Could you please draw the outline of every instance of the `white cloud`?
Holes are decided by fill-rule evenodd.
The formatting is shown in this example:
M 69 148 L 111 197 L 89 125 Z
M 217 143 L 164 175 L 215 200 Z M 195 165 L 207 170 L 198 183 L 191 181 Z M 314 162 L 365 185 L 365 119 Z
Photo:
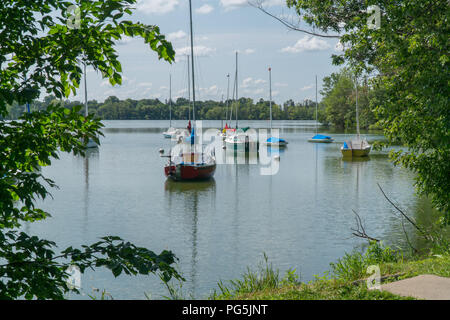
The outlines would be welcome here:
M 124 45 L 128 44 L 134 40 L 136 40 L 132 37 L 126 36 L 122 36 L 122 38 L 115 43 L 118 45 Z
M 251 95 L 262 95 L 265 91 L 265 90 L 261 88 L 256 88 L 258 89 L 244 89 L 243 92 L 244 94 Z
M 288 87 L 288 84 L 284 83 L 281 83 L 277 82 L 273 85 L 276 87 Z
M 286 0 L 263 0 L 262 2 L 264 6 L 270 7 L 271 6 L 285 6 L 286 4 Z
M 310 85 L 305 86 L 300 89 L 302 91 L 306 91 L 311 89 L 315 86 L 312 84 Z
M 235 8 L 247 6 L 248 5 L 248 1 L 246 0 L 220 0 L 221 5 L 227 10 L 235 9 Z
M 194 46 L 194 55 L 198 57 L 204 57 L 209 56 L 215 52 L 216 50 L 215 48 L 211 48 L 204 46 Z M 177 49 L 176 50 L 176 55 L 180 57 L 186 56 L 191 54 L 191 48 L 189 47 L 185 47 Z
M 242 85 L 242 87 L 249 87 L 251 84 L 253 80 L 254 79 L 250 77 L 245 79 L 244 78 Z
M 138 82 L 138 87 L 150 88 L 154 85 L 150 82 L 140 82 L 139 84 Z
M 178 40 L 183 39 L 187 37 L 187 33 L 182 30 L 178 30 L 180 31 L 173 32 L 168 34 L 167 36 L 167 40 L 170 41 Z
M 248 54 L 247 55 L 255 53 L 255 50 L 253 49 L 246 49 L 245 51 L 244 49 L 244 54 Z
M 254 79 L 250 77 L 244 79 L 241 86 L 243 88 L 247 88 L 256 87 L 259 85 L 264 84 L 268 81 L 261 79 Z
M 248 0 L 220 0 L 221 5 L 227 10 L 237 9 L 236 8 L 248 6 Z M 262 4 L 266 7 L 277 6 L 281 5 L 282 6 L 286 4 L 286 0 L 261 0 Z
M 299 40 L 298 40 L 294 46 L 289 46 L 282 49 L 281 48 L 281 52 L 296 53 L 302 52 L 305 51 L 320 51 L 329 49 L 331 47 L 329 43 L 324 40 L 314 37 L 306 36 Z
M 207 14 L 211 13 L 214 9 L 211 5 L 205 4 L 204 5 L 196 9 L 195 12 L 199 14 Z
M 137 10 L 149 14 L 165 14 L 170 12 L 174 10 L 177 5 L 178 7 L 179 1 L 180 0 L 138 0 L 137 5 Z
M 217 85 L 213 85 L 209 87 L 202 87 L 198 88 L 197 92 L 199 97 L 199 99 L 218 99 L 219 97 L 219 89 Z M 180 90 L 179 94 L 181 93 L 186 96 L 187 90 L 185 89 L 181 90 Z

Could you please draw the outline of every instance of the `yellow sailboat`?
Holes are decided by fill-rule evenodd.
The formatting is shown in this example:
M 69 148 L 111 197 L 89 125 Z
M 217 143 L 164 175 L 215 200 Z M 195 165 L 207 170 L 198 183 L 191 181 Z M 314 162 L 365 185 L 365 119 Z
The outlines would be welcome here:
M 344 158 L 348 158 L 367 157 L 371 150 L 371 146 L 366 139 L 361 139 L 360 135 L 359 120 L 358 97 L 358 85 L 356 81 L 356 109 L 357 131 L 357 135 L 355 139 L 349 141 L 345 141 L 341 148 L 341 152 Z

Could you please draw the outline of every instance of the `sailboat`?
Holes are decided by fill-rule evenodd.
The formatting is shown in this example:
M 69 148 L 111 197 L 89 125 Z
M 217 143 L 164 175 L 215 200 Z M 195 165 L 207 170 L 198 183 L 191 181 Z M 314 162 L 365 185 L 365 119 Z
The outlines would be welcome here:
M 309 142 L 320 143 L 331 143 L 335 140 L 330 137 L 325 135 L 319 134 L 318 133 L 318 107 L 317 88 L 317 74 L 316 77 L 316 119 L 315 136 L 308 140 Z
M 226 105 L 225 122 L 225 126 L 220 133 L 220 135 L 224 141 L 226 137 L 229 132 L 231 132 L 235 131 L 228 126 L 228 117 L 229 101 L 229 97 L 230 79 L 230 74 L 227 74 L 227 96 Z
M 166 138 L 172 138 L 176 131 L 176 129 L 172 127 L 172 105 L 171 86 L 172 82 L 171 79 L 171 75 L 169 75 L 169 129 L 168 127 L 167 131 L 163 132 L 163 136 Z
M 270 135 L 271 135 L 264 144 L 265 144 L 272 147 L 286 147 L 288 143 L 285 139 L 277 138 L 272 136 L 272 96 L 271 77 L 271 68 L 269 68 L 269 87 L 270 103 L 269 101 L 270 107 Z
M 84 78 L 85 96 L 85 115 L 86 117 L 89 115 L 88 110 L 88 106 L 87 87 L 87 78 L 86 67 L 86 63 L 84 63 Z M 92 138 L 88 138 L 86 144 L 86 148 L 97 148 L 98 146 L 98 145 Z
M 355 157 L 353 158 L 360 157 L 364 157 L 368 156 L 371 150 L 371 146 L 366 139 L 361 139 L 360 133 L 359 120 L 358 97 L 358 83 L 356 79 L 356 111 L 357 131 L 357 135 L 355 139 L 349 141 L 345 141 L 341 149 L 342 156 L 346 158 Z
M 251 149 L 251 145 L 255 145 L 256 149 L 258 149 L 259 145 L 258 141 L 251 141 L 250 137 L 247 133 L 248 127 L 238 130 L 238 107 L 239 103 L 238 98 L 238 53 L 236 50 L 236 60 L 235 83 L 234 91 L 235 95 L 236 110 L 235 129 L 226 128 L 227 135 L 225 139 L 225 145 L 227 149 L 232 149 L 234 150 L 247 152 Z M 231 109 L 230 122 L 232 115 L 232 107 Z
M 191 108 L 190 87 L 190 75 L 191 77 L 190 68 L 190 62 L 189 55 L 186 55 L 187 67 L 187 76 L 188 86 L 187 90 L 188 94 L 188 124 L 186 128 L 185 129 L 181 128 L 175 130 L 172 135 L 172 140 L 176 141 L 179 143 L 181 143 L 190 136 L 192 127 L 191 122 Z
M 192 104 L 192 116 L 194 125 L 191 130 L 191 134 L 189 138 L 189 152 L 185 152 L 183 148 L 179 155 L 173 156 L 171 154 L 167 156 L 163 156 L 168 158 L 168 162 L 164 168 L 164 172 L 167 177 L 176 181 L 193 180 L 203 180 L 212 178 L 216 169 L 216 161 L 214 153 L 207 154 L 203 152 L 203 146 L 195 144 L 196 136 L 195 131 L 195 83 L 193 37 L 192 14 L 192 5 L 191 0 L 189 0 L 190 23 L 191 45 L 192 82 L 192 91 L 193 95 Z M 201 151 L 196 151 L 200 147 Z

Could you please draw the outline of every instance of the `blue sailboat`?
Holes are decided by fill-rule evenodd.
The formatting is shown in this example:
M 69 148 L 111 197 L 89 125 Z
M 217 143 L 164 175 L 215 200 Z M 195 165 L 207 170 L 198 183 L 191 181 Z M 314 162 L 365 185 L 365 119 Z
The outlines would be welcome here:
M 265 143 L 267 146 L 276 147 L 286 147 L 288 143 L 285 139 L 278 138 L 271 136 L 267 139 Z M 269 81 L 270 107 L 270 134 L 272 135 L 272 98 L 271 79 L 271 68 L 269 68 Z
M 311 138 L 308 140 L 309 142 L 318 143 L 331 143 L 335 140 L 332 137 L 320 134 L 317 133 L 318 129 L 317 127 L 318 119 L 318 108 L 317 89 L 317 74 L 316 77 L 316 135 Z

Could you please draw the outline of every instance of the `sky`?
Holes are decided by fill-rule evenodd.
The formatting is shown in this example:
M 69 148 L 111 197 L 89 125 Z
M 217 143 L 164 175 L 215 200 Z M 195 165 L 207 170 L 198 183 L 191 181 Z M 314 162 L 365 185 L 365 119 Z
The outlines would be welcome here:
M 272 68 L 272 94 L 274 102 L 279 103 L 292 99 L 298 103 L 306 99 L 315 100 L 315 75 L 318 77 L 319 101 L 323 78 L 338 70 L 331 62 L 331 55 L 337 53 L 337 39 L 311 37 L 303 33 L 290 30 L 274 19 L 266 15 L 256 8 L 249 6 L 247 0 L 192 0 L 193 12 L 194 47 L 196 82 L 196 100 L 219 100 L 227 98 L 227 74 L 230 74 L 230 88 L 229 97 L 232 97 L 235 69 L 235 52 L 239 51 L 238 60 L 238 91 L 239 97 L 248 97 L 256 100 L 269 98 L 269 76 L 268 67 Z M 123 82 L 121 86 L 112 86 L 91 68 L 87 70 L 88 98 L 101 102 L 111 95 L 123 99 L 130 98 L 134 99 L 157 98 L 163 101 L 169 98 L 169 74 L 172 78 L 172 96 L 174 100 L 179 97 L 188 98 L 188 76 L 186 54 L 190 54 L 189 21 L 189 2 L 185 0 L 139 0 L 131 20 L 159 26 L 161 31 L 172 43 L 176 52 L 176 62 L 172 64 L 158 59 L 156 54 L 139 38 L 125 38 L 116 45 L 123 70 Z M 284 0 L 265 0 L 264 5 L 271 13 L 291 19 L 298 19 L 294 12 L 286 7 Z M 70 100 L 84 100 L 84 88 L 80 87 L 78 95 Z

